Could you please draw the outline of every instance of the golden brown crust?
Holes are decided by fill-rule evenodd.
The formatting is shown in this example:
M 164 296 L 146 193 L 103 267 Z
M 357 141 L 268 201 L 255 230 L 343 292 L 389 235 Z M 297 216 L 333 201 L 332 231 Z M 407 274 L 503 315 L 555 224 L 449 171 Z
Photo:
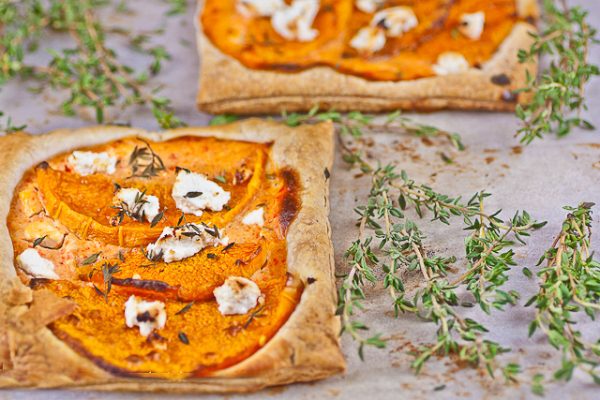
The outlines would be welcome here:
M 333 255 L 328 218 L 328 183 L 324 170 L 331 167 L 333 156 L 333 127 L 330 123 L 292 128 L 275 123 L 253 119 L 225 126 L 200 128 L 183 128 L 160 133 L 150 133 L 132 128 L 102 127 L 55 131 L 46 135 L 34 136 L 19 133 L 0 138 L 0 183 L 4 189 L 0 194 L 0 219 L 6 221 L 14 189 L 27 169 L 59 153 L 135 135 L 156 141 L 187 135 L 205 136 L 261 142 L 273 142 L 272 157 L 277 166 L 295 168 L 299 173 L 303 189 L 301 193 L 302 208 L 288 232 L 288 270 L 303 280 L 306 286 L 299 304 L 289 319 L 276 335 L 259 351 L 247 359 L 210 377 L 175 381 L 115 377 L 80 355 L 54 336 L 44 325 L 71 312 L 74 304 L 46 291 L 33 291 L 21 283 L 15 275 L 12 245 L 6 225 L 0 225 L 0 263 L 0 387 L 48 387 L 67 386 L 82 389 L 187 392 L 246 392 L 273 385 L 320 379 L 344 371 L 345 363 L 338 344 L 339 322 L 335 314 L 335 288 Z M 51 307 L 39 307 L 42 303 Z
M 316 105 L 341 111 L 358 110 L 368 112 L 379 112 L 400 109 L 427 111 L 443 109 L 462 109 L 504 111 L 514 110 L 517 104 L 527 100 L 525 96 L 512 95 L 512 90 L 525 86 L 526 70 L 533 72 L 537 69 L 537 63 L 519 64 L 517 57 L 518 50 L 529 47 L 533 40 L 528 33 L 537 29 L 530 23 L 518 22 L 492 59 L 479 69 L 473 69 L 465 73 L 406 81 L 390 82 L 376 82 L 338 72 L 326 67 L 316 67 L 299 73 L 287 73 L 249 69 L 217 49 L 204 34 L 202 28 L 197 21 L 197 40 L 201 63 L 199 89 L 196 103 L 201 110 L 212 113 L 234 113 L 239 114 L 278 113 L 282 111 L 307 111 Z M 536 20 L 538 13 L 536 0 L 516 0 L 520 16 Z M 506 79 L 497 79 L 504 74 L 509 80 L 510 84 L 498 84 Z M 198 8 L 201 13 L 202 0 Z

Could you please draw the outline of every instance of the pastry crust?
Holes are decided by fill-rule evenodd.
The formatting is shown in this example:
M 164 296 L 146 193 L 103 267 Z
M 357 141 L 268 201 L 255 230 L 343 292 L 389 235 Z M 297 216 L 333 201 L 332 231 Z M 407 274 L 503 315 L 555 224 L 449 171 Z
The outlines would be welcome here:
M 341 352 L 338 337 L 340 325 L 335 313 L 336 297 L 333 255 L 328 218 L 328 175 L 324 171 L 331 168 L 333 157 L 333 126 L 329 123 L 291 128 L 277 123 L 252 119 L 226 126 L 197 128 L 184 128 L 158 133 L 123 127 L 95 127 L 72 130 L 58 130 L 45 135 L 35 136 L 19 133 L 0 138 L 0 180 L 3 190 L 0 194 L 0 220 L 6 221 L 15 188 L 27 169 L 55 155 L 82 147 L 95 145 L 131 136 L 137 136 L 154 141 L 166 140 L 182 136 L 209 136 L 226 139 L 273 143 L 271 155 L 276 166 L 293 168 L 299 172 L 302 189 L 300 196 L 302 206 L 296 220 L 290 226 L 287 237 L 288 249 L 288 270 L 303 281 L 305 286 L 300 302 L 288 320 L 268 343 L 253 355 L 236 365 L 216 372 L 211 377 L 187 379 L 178 381 L 142 378 L 136 379 L 113 375 L 79 354 L 52 334 L 46 325 L 73 310 L 75 304 L 44 290 L 34 291 L 21 283 L 15 272 L 12 244 L 6 223 L 0 225 L 0 300 L 0 387 L 69 387 L 83 389 L 108 390 L 190 392 L 244 392 L 256 390 L 267 386 L 320 379 L 345 370 L 345 362 Z
M 493 57 L 479 69 L 472 69 L 464 73 L 395 82 L 371 81 L 339 72 L 327 67 L 315 67 L 298 73 L 289 73 L 249 69 L 230 56 L 224 54 L 214 46 L 204 34 L 197 15 L 197 41 L 201 64 L 197 104 L 200 110 L 215 114 L 226 113 L 245 114 L 268 113 L 279 113 L 283 111 L 307 111 L 315 106 L 342 111 L 382 112 L 400 109 L 422 111 L 430 111 L 442 109 L 458 109 L 504 111 L 513 111 L 517 104 L 526 102 L 528 98 L 523 93 L 516 95 L 511 92 L 526 85 L 526 70 L 533 74 L 537 69 L 537 62 L 522 65 L 517 58 L 517 50 L 529 48 L 533 40 L 529 33 L 536 30 L 534 23 L 538 16 L 539 11 L 535 0 L 516 0 L 519 16 L 531 22 L 518 22 Z M 199 0 L 198 13 L 202 11 L 202 0 Z

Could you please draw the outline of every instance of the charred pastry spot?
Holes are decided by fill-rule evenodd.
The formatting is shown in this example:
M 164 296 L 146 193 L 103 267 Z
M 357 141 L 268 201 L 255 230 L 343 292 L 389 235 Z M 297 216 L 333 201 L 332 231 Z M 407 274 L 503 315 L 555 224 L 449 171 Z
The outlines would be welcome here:
M 302 67 L 296 64 L 290 63 L 286 63 L 282 64 L 276 64 L 272 65 L 272 69 L 279 70 L 283 72 L 296 72 L 302 70 Z
M 307 280 L 307 284 L 310 285 L 314 283 L 314 281 L 315 283 L 317 279 L 312 277 L 308 277 Z
M 297 173 L 290 169 L 285 169 L 280 173 L 284 183 L 281 205 L 281 209 L 279 215 L 282 235 L 286 235 L 289 227 L 297 215 L 300 209 L 300 201 L 298 197 L 298 192 L 300 188 L 299 179 Z
M 59 329 L 55 329 L 51 323 L 48 327 L 57 338 L 66 343 L 78 353 L 84 356 L 90 360 L 100 368 L 115 376 L 126 378 L 139 377 L 139 374 L 113 365 L 106 361 L 100 357 L 93 354 L 80 342 Z
M 112 281 L 113 284 L 119 286 L 127 286 L 150 291 L 161 292 L 165 292 L 169 290 L 174 288 L 165 282 L 156 280 L 145 280 L 129 278 L 121 279 L 117 278 L 113 278 Z
M 40 163 L 36 166 L 36 168 L 43 169 L 44 169 L 44 170 L 49 168 L 49 163 L 46 161 L 44 161 Z
M 40 278 L 32 278 L 29 282 L 28 286 L 32 289 L 35 289 L 44 285 L 52 281 L 48 280 L 50 279 Z
M 327 167 L 324 170 L 324 175 L 326 180 L 330 178 L 331 174 L 330 176 L 330 172 Z
M 501 97 L 503 101 L 508 102 L 516 102 L 518 98 L 518 93 L 516 93 L 512 91 L 507 89 L 502 92 L 502 96 Z
M 509 77 L 506 74 L 502 73 L 498 74 L 491 77 L 491 82 L 496 85 L 503 86 L 510 85 L 511 81 Z

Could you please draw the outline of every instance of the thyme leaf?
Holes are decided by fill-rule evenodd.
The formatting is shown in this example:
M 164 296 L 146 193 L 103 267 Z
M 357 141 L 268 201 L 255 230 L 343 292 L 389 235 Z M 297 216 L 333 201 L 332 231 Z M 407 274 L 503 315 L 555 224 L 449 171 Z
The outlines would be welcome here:
M 261 306 L 251 313 L 250 315 L 242 327 L 243 329 L 247 329 L 254 320 L 263 316 L 263 312 L 265 307 L 266 306 L 262 305 Z
M 47 237 L 47 235 L 45 235 L 41 237 L 35 239 L 32 246 L 34 248 L 41 244 Z
M 181 309 L 174 314 L 176 315 L 180 315 L 184 314 L 189 311 L 194 304 L 195 302 L 193 301 L 187 304 Z
M 151 222 L 150 227 L 152 228 L 156 226 L 164 217 L 164 211 L 161 211 L 155 216 Z
M 182 331 L 180 331 L 178 335 L 179 340 L 183 343 L 187 345 L 189 345 L 190 344 L 189 339 L 186 334 Z
M 85 266 L 93 264 L 97 262 L 99 255 L 100 257 L 101 252 L 99 252 L 89 256 L 80 263 L 80 266 Z

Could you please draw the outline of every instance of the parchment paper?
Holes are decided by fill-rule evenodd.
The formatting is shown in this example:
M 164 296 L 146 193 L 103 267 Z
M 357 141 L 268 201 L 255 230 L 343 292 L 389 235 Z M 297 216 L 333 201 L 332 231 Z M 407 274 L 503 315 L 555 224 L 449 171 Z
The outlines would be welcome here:
M 518 209 L 528 209 L 536 219 L 549 221 L 548 225 L 531 238 L 527 247 L 518 247 L 516 260 L 536 272 L 535 263 L 554 238 L 566 213 L 561 207 L 594 200 L 598 205 L 594 219 L 594 228 L 600 229 L 600 139 L 598 132 L 577 132 L 565 139 L 548 138 L 521 149 L 513 135 L 519 125 L 512 114 L 456 112 L 440 112 L 427 115 L 410 115 L 418 120 L 460 133 L 468 149 L 460 154 L 410 137 L 385 134 L 373 135 L 372 155 L 387 161 L 394 161 L 414 178 L 448 194 L 468 196 L 484 188 L 495 195 L 487 202 L 489 209 L 503 208 L 505 216 L 510 216 Z M 343 337 L 343 347 L 349 363 L 346 374 L 313 384 L 302 384 L 272 389 L 246 396 L 228 396 L 224 398 L 272 399 L 334 399 L 374 398 L 378 399 L 533 398 L 528 384 L 506 385 L 501 377 L 493 381 L 480 371 L 461 368 L 446 359 L 432 359 L 418 377 L 408 368 L 412 357 L 405 353 L 414 345 L 434 340 L 435 325 L 410 317 L 392 318 L 390 302 L 380 287 L 368 289 L 368 308 L 361 317 L 375 332 L 382 332 L 393 338 L 385 350 L 368 349 L 365 363 L 358 359 L 355 344 L 347 337 Z M 136 0 L 126 2 L 133 12 L 128 15 L 107 12 L 105 22 L 139 31 L 164 28 L 166 32 L 155 40 L 167 46 L 174 58 L 165 64 L 158 80 L 166 85 L 162 92 L 172 100 L 178 115 L 191 125 L 205 125 L 211 117 L 197 112 L 195 106 L 198 61 L 195 50 L 192 6 L 188 15 L 164 18 L 165 2 Z M 559 366 L 560 356 L 538 335 L 527 339 L 527 326 L 533 315 L 533 310 L 522 305 L 535 291 L 535 280 L 527 279 L 516 266 L 508 288 L 520 290 L 522 297 L 521 305 L 487 316 L 468 308 L 465 312 L 478 318 L 490 329 L 492 338 L 514 350 L 502 360 L 518 362 L 526 368 L 521 378 L 526 381 L 535 373 L 552 371 Z M 56 128 L 84 126 L 93 122 L 89 119 L 65 117 L 55 112 L 64 94 L 47 89 L 38 94 L 27 92 L 28 83 L 15 81 L 0 90 L 0 109 L 11 115 L 16 123 L 27 123 L 29 132 L 40 133 Z M 356 233 L 353 207 L 366 196 L 368 181 L 347 169 L 338 155 L 331 182 L 331 217 L 338 269 L 343 269 L 342 255 Z M 0 391 L 0 399 L 22 399 L 59 400 L 187 398 L 167 395 L 111 394 L 54 390 L 50 391 Z M 428 248 L 440 254 L 461 256 L 454 266 L 461 268 L 464 233 L 459 219 L 449 228 L 427 222 L 426 217 L 421 226 L 427 235 Z M 547 387 L 547 399 L 600 399 L 600 388 L 578 373 L 568 385 L 554 384 Z M 585 116 L 600 127 L 600 82 L 596 79 L 587 87 L 589 111 Z M 116 120 L 155 130 L 155 122 L 146 110 L 132 110 Z M 593 24 L 600 27 L 600 1 L 575 1 L 590 10 Z M 600 323 L 584 323 L 582 328 L 586 334 L 598 336 Z M 148 64 L 146 57 L 132 55 L 128 62 L 140 68 Z M 64 37 L 50 37 L 49 47 L 64 46 Z M 441 149 L 453 157 L 454 164 L 446 164 L 439 153 Z M 591 51 L 592 62 L 600 64 L 600 53 L 597 47 Z M 593 241 L 594 248 L 600 250 L 598 234 Z M 43 53 L 36 57 L 42 62 L 49 57 Z M 114 43 L 120 49 L 125 43 Z M 209 399 L 222 397 L 204 396 Z

